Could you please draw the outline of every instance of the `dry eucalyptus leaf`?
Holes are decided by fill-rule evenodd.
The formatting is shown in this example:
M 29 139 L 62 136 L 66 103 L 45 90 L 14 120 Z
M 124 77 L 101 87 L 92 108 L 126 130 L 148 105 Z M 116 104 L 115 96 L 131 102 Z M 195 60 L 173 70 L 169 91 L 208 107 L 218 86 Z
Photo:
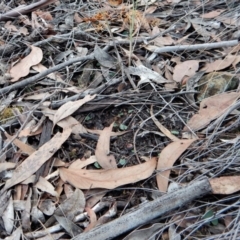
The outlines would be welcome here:
M 161 152 L 158 160 L 157 169 L 159 172 L 156 177 L 157 179 L 158 189 L 162 192 L 166 192 L 168 187 L 169 176 L 170 174 L 170 170 L 165 170 L 171 168 L 175 162 L 181 155 L 195 140 L 195 139 L 191 140 L 181 140 L 173 142 L 166 146 Z
M 201 71 L 205 71 L 207 73 L 220 70 L 224 69 L 228 67 L 235 61 L 236 57 L 236 56 L 230 54 L 228 55 L 223 59 L 220 59 L 210 63 L 207 63 L 204 68 L 201 69 Z
M 116 60 L 106 52 L 103 50 L 96 44 L 94 50 L 94 56 L 101 66 L 102 64 L 102 66 L 107 68 L 111 68 L 115 69 L 116 68 L 116 64 L 117 64 Z
M 5 135 L 8 139 L 10 142 L 13 138 L 13 143 L 20 149 L 21 149 L 23 153 L 30 155 L 36 151 L 34 148 L 27 144 L 21 141 L 13 136 L 10 135 L 6 132 L 4 132 Z
M 85 98 L 72 102 L 74 101 L 70 101 L 61 106 L 56 112 L 54 116 L 53 122 L 54 126 L 61 120 L 69 116 L 75 112 L 77 110 L 84 104 L 87 102 L 88 102 L 95 98 L 96 95 L 91 96 L 89 95 L 88 95 L 84 97 Z
M 146 227 L 141 229 L 137 229 L 133 231 L 122 240 L 140 240 L 149 239 L 153 237 L 155 233 L 163 227 L 163 224 L 161 223 L 154 223 L 156 224 L 152 224 L 150 227 Z
M 110 138 L 112 130 L 113 124 L 114 124 L 113 122 L 110 126 L 103 129 L 100 134 L 99 137 L 95 152 L 95 155 L 98 162 L 103 169 L 112 169 L 117 168 L 117 164 L 114 155 L 110 154 Z
M 53 185 L 44 178 L 40 176 L 39 180 L 38 181 L 35 185 L 35 187 L 41 190 L 41 191 L 50 193 L 51 195 L 57 197 L 58 199 L 59 195 L 58 194 L 54 189 Z
M 76 160 L 72 163 L 71 164 L 69 167 L 69 169 L 81 169 L 91 164 L 96 162 L 97 160 L 96 156 L 90 156 L 88 159 L 84 160 L 78 159 Z
M 183 80 L 184 76 L 188 76 L 189 77 L 193 76 L 195 74 L 199 67 L 199 61 L 195 60 L 188 60 L 190 61 L 181 62 L 176 65 L 173 71 L 173 79 L 177 82 L 181 82 Z
M 196 114 L 188 121 L 187 126 L 184 127 L 183 131 L 187 132 L 191 131 L 189 129 L 193 131 L 197 131 L 203 128 L 208 125 L 211 121 L 217 118 L 223 114 L 229 106 L 233 104 L 240 97 L 240 93 L 236 92 L 232 92 L 230 93 L 224 93 L 212 96 L 213 97 L 206 98 L 201 102 L 199 112 Z
M 43 54 L 42 50 L 38 47 L 32 46 L 30 46 L 32 50 L 29 55 L 24 58 L 10 69 L 10 73 L 11 77 L 12 77 L 11 82 L 15 82 L 19 80 L 22 77 L 24 77 L 28 75 L 31 67 L 41 62 L 42 58 L 43 58 Z
M 85 208 L 86 202 L 85 197 L 83 193 L 80 189 L 76 189 L 70 197 L 68 198 L 62 203 L 59 206 L 56 210 L 54 214 L 54 216 L 65 216 L 63 217 L 70 219 L 68 220 L 73 220 L 73 218 L 83 212 L 84 208 Z
M 134 183 L 147 178 L 152 174 L 155 169 L 156 165 L 156 158 L 152 158 L 146 162 L 135 166 L 118 169 L 99 170 L 95 170 L 77 169 L 78 170 L 62 168 L 59 169 L 61 178 L 64 182 L 68 182 L 74 186 L 81 189 L 87 189 L 100 188 L 113 189 L 119 186 L 127 184 Z
M 51 140 L 47 142 L 36 151 L 32 154 L 26 159 L 17 167 L 13 173 L 13 174 L 12 178 L 7 181 L 3 189 L 3 191 L 4 191 L 13 186 L 23 181 L 29 177 L 37 171 L 49 158 L 53 156 L 53 155 L 69 137 L 71 133 L 71 129 L 67 129 L 62 131 L 64 132 L 62 133 L 57 133 Z
M 141 83 L 146 82 L 150 82 L 150 80 L 158 84 L 160 84 L 165 83 L 170 81 L 167 80 L 158 73 L 142 65 L 139 66 L 135 67 L 129 67 L 128 70 L 130 74 L 139 76 L 141 79 Z M 140 84 L 139 82 L 138 86 Z
M 3 214 L 4 215 L 1 215 L 4 225 L 6 232 L 10 234 L 12 232 L 14 225 L 14 212 L 13 201 L 12 196 L 11 196 L 8 202 L 8 204 Z
M 56 215 L 55 217 L 58 222 L 66 231 L 71 237 L 74 237 L 81 233 L 82 233 L 83 230 L 78 226 L 79 225 L 73 224 L 75 223 L 64 216 L 58 216 Z

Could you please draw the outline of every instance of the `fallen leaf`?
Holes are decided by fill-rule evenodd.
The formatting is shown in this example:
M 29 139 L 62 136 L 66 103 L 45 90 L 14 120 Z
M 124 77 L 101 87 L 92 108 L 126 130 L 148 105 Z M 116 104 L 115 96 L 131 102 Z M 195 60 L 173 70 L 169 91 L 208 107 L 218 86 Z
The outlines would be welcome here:
M 218 9 L 213 11 L 200 15 L 200 17 L 208 19 L 214 18 L 218 16 L 223 12 L 226 11 L 222 9 Z
M 199 67 L 199 62 L 196 60 L 190 60 L 188 61 L 182 62 L 177 64 L 174 69 L 173 72 L 173 79 L 177 82 L 181 82 L 183 80 L 184 76 L 186 76 L 190 77 L 194 75 L 198 69 Z
M 30 70 L 30 67 L 39 63 L 40 63 L 43 57 L 43 55 L 42 51 L 39 47 L 31 46 L 30 46 L 32 50 L 29 55 L 28 55 L 15 65 L 10 69 L 10 74 L 12 78 L 10 81 L 12 82 L 16 82 L 17 81 L 22 77 L 24 77 L 28 75 Z
M 203 128 L 208 125 L 211 121 L 217 118 L 223 114 L 229 106 L 233 104 L 239 97 L 240 93 L 234 92 L 230 92 L 232 93 L 224 93 L 212 96 L 213 97 L 205 98 L 200 104 L 200 108 L 198 113 L 196 114 L 188 121 L 187 126 L 184 127 L 183 131 L 187 132 L 192 131 L 197 131 Z
M 80 123 L 74 118 L 70 116 L 60 120 L 57 124 L 57 125 L 64 129 L 71 128 L 72 128 L 72 134 L 74 134 L 76 138 L 80 138 L 79 134 L 82 133 L 86 133 L 88 132 L 81 123 Z M 49 118 L 52 122 L 54 120 L 54 116 L 56 112 L 57 111 L 47 108 L 43 108 L 43 114 Z
M 60 216 L 56 215 L 55 217 L 58 222 L 72 238 L 73 240 L 73 238 L 81 233 L 82 233 L 82 229 L 76 224 L 75 223 L 64 216 Z
M 2 162 L 4 163 L 0 163 L 0 172 L 10 169 L 14 169 L 16 165 L 16 163 L 8 162 Z
M 154 81 L 156 83 L 160 84 L 165 83 L 170 81 L 167 80 L 158 73 L 148 68 L 143 65 L 139 65 L 141 66 L 133 67 L 129 67 L 128 70 L 130 74 L 139 76 L 141 79 L 141 81 L 137 84 L 139 85 L 145 82 L 150 82 L 150 80 Z
M 114 155 L 110 154 L 110 138 L 112 130 L 113 124 L 114 124 L 113 122 L 110 126 L 103 129 L 100 134 L 99 137 L 95 152 L 95 155 L 98 162 L 103 169 L 110 169 L 117 168 L 117 164 Z
M 53 127 L 61 120 L 69 116 L 77 110 L 84 104 L 89 101 L 90 101 L 96 97 L 96 95 L 91 96 L 89 95 L 88 95 L 84 97 L 85 98 L 72 102 L 74 101 L 70 101 L 61 106 L 56 112 L 54 116 L 53 123 L 54 126 Z
M 100 188 L 113 189 L 119 186 L 127 184 L 134 183 L 147 178 L 152 174 L 156 166 L 156 158 L 153 158 L 148 161 L 144 163 L 134 166 L 120 169 L 96 170 L 89 170 L 81 169 L 83 170 L 76 169 L 78 170 L 62 168 L 59 169 L 61 178 L 64 182 L 68 182 L 77 188 L 84 189 Z
M 71 196 L 67 198 L 64 202 L 59 205 L 54 214 L 54 216 L 63 216 L 68 219 L 71 220 L 77 215 L 84 212 L 83 211 L 84 209 L 86 204 L 86 200 L 84 195 L 82 191 L 79 189 L 75 189 L 75 190 L 71 195 Z
M 228 55 L 223 59 L 220 59 L 210 63 L 207 63 L 204 68 L 201 69 L 201 71 L 205 71 L 205 73 L 207 73 L 220 70 L 224 69 L 228 67 L 236 60 L 236 56 L 230 54 Z
M 69 167 L 69 169 L 81 169 L 97 161 L 96 157 L 95 156 L 91 156 L 91 157 L 85 160 L 81 160 L 79 159 L 73 162 Z
M 163 224 L 161 223 L 156 223 L 146 227 L 142 226 L 141 229 L 136 229 L 134 230 L 123 239 L 124 240 L 128 240 L 147 239 L 151 239 L 152 236 L 163 227 Z
M 8 204 L 2 216 L 1 215 L 2 219 L 2 220 L 4 224 L 4 228 L 5 228 L 7 233 L 10 234 L 12 232 L 14 225 L 14 212 L 13 201 L 12 196 L 11 196 L 8 202 Z
M 159 122 L 153 114 L 153 109 L 152 105 L 150 111 L 151 117 L 152 119 L 161 132 L 163 133 L 169 138 L 173 141 L 179 141 L 179 138 L 178 138 L 174 135 L 166 128 Z
M 112 6 L 117 6 L 123 3 L 121 2 L 124 0 L 108 0 L 108 3 Z
M 5 136 L 7 137 L 9 141 L 12 141 L 18 148 L 22 150 L 23 153 L 30 155 L 36 151 L 36 150 L 29 145 L 26 144 L 21 141 L 13 136 L 10 135 L 6 132 L 4 132 Z M 13 141 L 12 140 L 13 138 Z
M 240 176 L 224 176 L 226 177 L 222 177 L 211 179 L 210 182 L 210 186 L 211 184 L 213 194 L 231 194 L 236 192 L 240 190 Z
M 92 229 L 96 226 L 97 222 L 97 218 L 96 214 L 91 208 L 87 207 L 85 209 L 89 217 L 90 221 L 90 224 L 86 227 L 88 228 L 85 228 L 84 232 L 90 231 Z
M 53 185 L 44 178 L 40 176 L 39 180 L 38 181 L 35 185 L 35 187 L 39 189 L 43 192 L 46 192 L 51 194 L 52 196 L 59 197 L 57 192 L 54 189 Z
M 104 67 L 108 68 L 112 68 L 114 69 L 116 68 L 116 64 L 117 64 L 116 60 L 105 51 L 100 48 L 96 43 L 95 45 L 94 52 L 94 56 L 99 63 L 100 64 Z
M 21 213 L 22 223 L 22 227 L 24 231 L 30 231 L 31 227 L 31 219 L 30 221 L 31 215 L 30 215 L 32 204 L 31 198 L 32 196 L 32 189 L 30 188 L 27 198 L 24 205 L 24 209 Z
M 17 167 L 13 173 L 12 178 L 7 181 L 3 189 L 3 191 L 4 191 L 13 186 L 23 181 L 29 177 L 37 171 L 49 158 L 53 156 L 53 155 L 69 137 L 71 133 L 71 129 L 66 129 L 61 133 L 57 133 L 51 140 L 47 142 L 36 151 L 27 158 Z
M 164 148 L 160 154 L 159 158 L 158 159 L 157 170 L 160 171 L 156 176 L 158 188 L 161 192 L 166 192 L 168 187 L 169 176 L 171 170 L 165 170 L 171 168 L 175 162 L 181 155 L 195 140 L 196 139 L 192 139 L 190 140 L 181 140 L 171 143 Z

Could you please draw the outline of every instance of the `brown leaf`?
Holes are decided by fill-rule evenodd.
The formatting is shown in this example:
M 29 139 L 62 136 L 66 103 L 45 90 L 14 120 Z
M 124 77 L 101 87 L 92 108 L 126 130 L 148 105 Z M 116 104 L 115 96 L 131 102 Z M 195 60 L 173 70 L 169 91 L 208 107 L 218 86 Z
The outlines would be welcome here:
M 96 157 L 98 162 L 102 168 L 106 169 L 110 169 L 117 168 L 117 164 L 114 155 L 110 154 L 110 138 L 112 130 L 113 124 L 115 123 L 113 123 L 108 127 L 104 128 L 101 132 L 99 136 L 98 142 L 96 147 L 95 154 Z
M 174 135 L 166 128 L 157 120 L 153 114 L 153 108 L 152 105 L 150 111 L 151 117 L 152 119 L 161 132 L 165 134 L 164 135 L 171 139 L 173 141 L 179 141 L 179 138 L 178 138 Z
M 213 97 L 206 98 L 201 102 L 199 112 L 196 114 L 188 121 L 187 126 L 184 127 L 183 131 L 189 132 L 190 130 L 189 129 L 193 130 L 191 131 L 196 131 L 201 129 L 208 125 L 211 121 L 217 118 L 223 114 L 229 106 L 235 102 L 239 97 L 240 93 L 232 92 L 230 93 L 224 93 L 212 96 Z
M 67 117 L 58 122 L 57 125 L 64 129 L 71 128 L 72 128 L 72 134 L 75 134 L 75 137 L 78 138 L 80 133 L 86 133 L 88 132 L 81 123 L 80 123 L 74 118 L 70 116 L 68 117 Z M 57 111 L 47 108 L 43 108 L 43 114 L 46 116 L 52 121 L 54 120 L 54 116 L 56 112 Z
M 96 214 L 91 208 L 87 207 L 85 209 L 90 219 L 90 223 L 84 231 L 85 232 L 89 231 L 95 227 L 97 223 L 97 218 Z
M 236 192 L 240 190 L 240 176 L 228 176 L 224 177 L 216 178 L 210 180 L 210 182 L 212 189 L 213 194 L 231 194 Z
M 100 188 L 113 189 L 119 186 L 127 184 L 134 183 L 147 178 L 152 174 L 156 166 L 156 158 L 153 158 L 148 161 L 142 164 L 136 165 L 137 166 L 128 167 L 120 169 L 96 170 L 87 170 L 83 169 L 81 170 L 77 169 L 77 170 L 72 169 L 60 168 L 60 176 L 63 181 L 68 182 L 77 188 L 84 189 Z
M 35 185 L 35 187 L 39 189 L 43 192 L 47 192 L 51 194 L 52 196 L 59 197 L 57 192 L 54 189 L 53 185 L 44 178 L 40 176 L 39 180 L 38 181 Z
M 108 0 L 108 3 L 112 6 L 117 6 L 121 4 L 122 4 L 123 0 Z
M 96 157 L 95 156 L 91 156 L 91 157 L 85 160 L 81 160 L 79 159 L 73 162 L 69 167 L 69 169 L 81 169 L 97 161 Z
M 210 19 L 214 18 L 218 16 L 223 12 L 226 11 L 222 9 L 218 9 L 213 11 L 200 15 L 200 17 L 208 19 Z
M 13 141 L 13 142 L 18 148 L 22 150 L 23 153 L 30 155 L 36 151 L 35 149 L 19 140 L 19 139 L 16 138 L 14 139 L 14 136 L 9 135 L 7 132 L 4 132 L 5 136 L 9 139 L 8 140 L 12 141 L 10 140 L 15 139 Z
M 230 54 L 228 55 L 223 59 L 220 59 L 210 63 L 207 63 L 204 68 L 201 69 L 201 71 L 205 71 L 207 73 L 220 70 L 224 69 L 228 67 L 235 61 L 236 57 L 236 56 Z
M 57 133 L 51 140 L 47 142 L 41 147 L 31 155 L 27 158 L 17 167 L 13 173 L 12 178 L 7 181 L 3 189 L 3 191 L 4 191 L 13 186 L 23 181 L 29 177 L 39 169 L 49 158 L 53 156 L 53 155 L 69 137 L 71 133 L 71 129 L 66 129 L 61 133 Z
M 167 191 L 170 172 L 170 170 L 164 170 L 171 168 L 175 162 L 181 155 L 195 140 L 196 139 L 190 140 L 181 140 L 171 143 L 164 148 L 160 154 L 158 161 L 157 170 L 161 172 L 156 175 L 157 183 L 158 187 L 161 192 L 165 192 Z
M 196 60 L 190 60 L 188 61 L 182 62 L 177 64 L 174 69 L 173 74 L 173 79 L 177 82 L 181 82 L 183 80 L 184 76 L 186 76 L 190 77 L 194 75 L 198 69 L 199 67 L 199 62 Z
M 11 82 L 15 82 L 19 80 L 22 77 L 24 77 L 28 75 L 30 70 L 30 67 L 39 63 L 40 63 L 43 57 L 43 55 L 42 51 L 39 47 L 31 46 L 30 46 L 32 50 L 29 55 L 28 55 L 15 65 L 10 69 L 10 73 L 11 77 L 12 77 Z
M 55 127 L 56 122 L 57 123 L 61 120 L 69 116 L 82 106 L 84 104 L 89 101 L 90 101 L 95 98 L 96 95 L 91 96 L 89 95 L 88 95 L 84 97 L 85 98 L 72 102 L 74 101 L 70 101 L 61 106 L 56 112 L 54 116 L 53 123 Z

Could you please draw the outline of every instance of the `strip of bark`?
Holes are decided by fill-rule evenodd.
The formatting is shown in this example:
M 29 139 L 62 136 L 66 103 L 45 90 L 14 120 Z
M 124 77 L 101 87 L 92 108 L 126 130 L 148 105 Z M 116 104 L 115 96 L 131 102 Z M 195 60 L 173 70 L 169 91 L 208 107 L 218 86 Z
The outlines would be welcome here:
M 147 203 L 137 210 L 131 213 L 125 215 L 117 219 L 93 229 L 94 230 L 84 233 L 82 233 L 75 237 L 74 240 L 90 240 L 107 239 L 111 239 L 131 230 L 156 218 L 160 216 L 164 215 L 168 212 L 185 205 L 191 201 L 202 196 L 212 192 L 212 190 L 208 179 L 203 179 L 205 180 L 197 181 L 181 189 L 174 192 L 169 193 L 151 202 Z

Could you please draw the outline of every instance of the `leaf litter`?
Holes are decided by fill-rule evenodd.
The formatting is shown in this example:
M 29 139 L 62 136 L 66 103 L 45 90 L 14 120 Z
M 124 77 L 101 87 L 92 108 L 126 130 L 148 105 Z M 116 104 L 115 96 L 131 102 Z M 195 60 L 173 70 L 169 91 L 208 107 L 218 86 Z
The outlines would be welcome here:
M 132 229 L 125 228 L 129 235 L 120 239 L 140 238 L 177 239 L 184 238 L 227 239 L 240 234 L 233 222 L 238 219 L 239 165 L 239 66 L 239 39 L 238 20 L 239 1 L 206 1 L 200 4 L 196 1 L 189 1 L 186 8 L 185 1 L 115 1 L 111 0 L 86 2 L 76 1 L 37 1 L 3 1 L 0 16 L 2 34 L 0 41 L 1 100 L 0 173 L 1 179 L 0 188 L 2 205 L 0 209 L 3 219 L 0 223 L 0 239 L 36 239 L 44 237 L 80 239 L 102 227 L 109 226 L 106 238 L 117 237 L 111 226 L 113 219 L 120 220 L 127 214 L 131 217 L 131 210 L 152 204 L 152 199 L 160 200 L 173 192 L 178 192 L 202 179 L 207 179 L 211 187 L 211 194 L 193 199 L 186 205 L 179 207 L 154 221 L 145 222 L 144 228 L 138 229 L 139 224 Z M 219 76 L 230 76 L 234 81 L 234 86 L 229 87 L 227 82 L 221 80 Z M 150 210 L 143 215 L 152 216 Z M 191 193 L 185 193 L 190 199 Z

